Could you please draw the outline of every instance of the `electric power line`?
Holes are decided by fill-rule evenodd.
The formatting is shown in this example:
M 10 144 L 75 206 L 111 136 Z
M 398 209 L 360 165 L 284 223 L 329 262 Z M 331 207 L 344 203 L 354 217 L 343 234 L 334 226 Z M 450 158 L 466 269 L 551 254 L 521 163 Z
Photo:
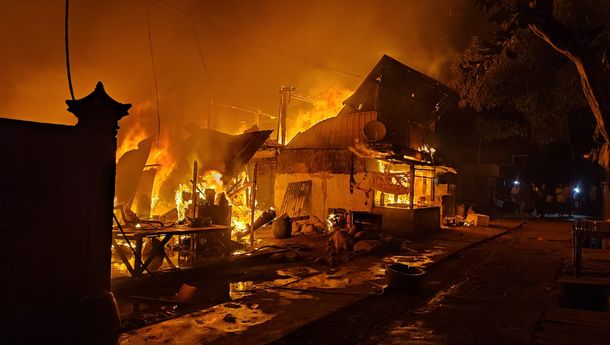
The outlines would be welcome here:
M 210 74 L 205 61 L 200 44 L 200 42 L 194 19 L 191 17 L 192 26 L 193 28 L 193 32 L 199 57 L 208 82 L 210 87 L 212 96 L 211 98 L 214 99 L 214 89 Z
M 196 26 L 195 20 L 192 16 L 190 17 L 193 30 L 194 37 L 199 57 L 210 88 L 210 97 L 212 105 L 214 102 L 215 94 L 213 85 L 210 74 L 205 61 L 201 47 L 199 37 Z M 211 115 L 210 113 L 212 110 L 208 106 L 208 117 L 207 124 L 209 128 Z
M 357 74 L 332 67 L 306 57 L 293 53 L 281 48 L 275 47 L 261 41 L 251 38 L 233 30 L 212 23 L 203 17 L 193 15 L 180 8 L 161 0 L 154 0 L 157 2 L 175 11 L 180 14 L 191 18 L 195 18 L 208 27 L 219 32 L 221 32 L 231 36 L 239 40 L 256 46 L 263 49 L 282 55 L 289 56 L 298 61 L 312 65 L 312 66 L 325 69 L 354 77 L 360 78 L 361 76 Z
M 155 61 L 152 40 L 149 9 L 148 0 L 142 0 L 144 1 L 146 17 L 148 39 L 153 75 L 155 90 L 156 99 L 157 121 L 157 147 L 159 150 L 160 146 L 160 106 L 158 84 L 156 70 L 155 65 Z
M 73 88 L 71 75 L 69 47 L 69 25 L 68 27 L 69 21 L 69 0 L 66 0 L 65 5 L 65 33 L 65 48 L 66 66 L 68 83 L 70 95 L 72 100 L 76 100 L 75 99 Z

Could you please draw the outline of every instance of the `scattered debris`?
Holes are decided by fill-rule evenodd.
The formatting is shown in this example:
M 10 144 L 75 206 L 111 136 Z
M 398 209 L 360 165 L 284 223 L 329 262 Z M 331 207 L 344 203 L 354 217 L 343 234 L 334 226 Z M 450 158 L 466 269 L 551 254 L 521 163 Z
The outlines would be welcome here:
M 161 243 L 157 238 L 151 238 L 144 243 L 142 250 L 142 261 L 146 262 L 150 256 L 154 252 L 163 252 L 159 255 L 156 255 L 152 260 L 152 262 L 146 267 L 150 271 L 157 271 L 161 266 L 163 262 L 165 256 L 165 249 Z
M 354 235 L 354 239 L 357 241 L 364 240 L 377 240 L 380 238 L 379 234 L 374 233 L 369 231 L 359 231 Z
M 383 235 L 379 237 L 381 238 L 380 239 L 384 244 L 385 245 L 387 250 L 393 252 L 402 250 L 404 246 L 408 241 L 388 235 Z
M 301 231 L 305 234 L 314 234 L 317 232 L 315 226 L 311 224 L 306 224 L 302 226 L 302 230 Z
M 346 230 L 338 230 L 330 234 L 329 240 L 329 245 L 334 251 L 339 252 L 348 252 L 352 251 L 353 247 L 353 240 Z
M 284 254 L 287 261 L 291 262 L 295 262 L 300 260 L 302 256 L 298 252 L 294 251 L 289 252 Z
M 241 308 L 241 305 L 236 303 L 229 302 L 224 304 L 224 307 L 228 308 L 237 309 Z
M 186 284 L 182 284 L 177 294 L 176 295 L 176 301 L 180 303 L 190 303 L 198 290 L 196 287 Z
M 330 234 L 328 242 L 327 247 L 329 258 L 328 262 L 330 266 L 336 266 L 340 260 L 339 255 L 344 254 L 343 260 L 345 261 L 349 260 L 350 253 L 353 249 L 353 240 L 347 231 L 343 230 L 336 230 Z
M 486 215 L 475 213 L 470 213 L 470 209 L 466 219 L 466 222 L 471 224 L 475 226 L 486 227 L 490 226 L 489 225 L 490 217 Z
M 275 263 L 279 263 L 287 261 L 287 258 L 285 254 L 283 253 L 274 253 L 276 254 L 272 254 L 269 258 L 270 261 Z
M 318 257 L 313 261 L 317 264 L 322 265 L 328 264 L 328 261 L 323 257 Z
M 378 240 L 361 240 L 356 243 L 353 248 L 355 252 L 365 252 L 369 254 L 380 254 L 384 252 L 385 251 L 385 247 L 384 243 Z
M 290 217 L 285 213 L 275 219 L 272 226 L 273 232 L 274 237 L 278 239 L 289 238 L 292 234 L 292 223 L 300 220 L 304 220 L 309 218 L 309 216 L 294 217 Z

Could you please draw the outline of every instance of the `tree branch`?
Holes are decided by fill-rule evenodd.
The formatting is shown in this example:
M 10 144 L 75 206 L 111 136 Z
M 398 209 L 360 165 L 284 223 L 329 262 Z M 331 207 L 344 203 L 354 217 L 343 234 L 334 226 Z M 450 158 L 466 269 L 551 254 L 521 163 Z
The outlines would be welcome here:
M 610 139 L 607 132 L 605 124 L 605 115 L 609 113 L 606 96 L 603 92 L 604 86 L 596 75 L 600 75 L 601 71 L 595 68 L 595 61 L 586 53 L 582 53 L 586 50 L 581 48 L 576 41 L 570 34 L 570 32 L 553 17 L 553 13 L 552 0 L 539 0 L 530 2 L 530 7 L 527 14 L 528 28 L 551 47 L 574 63 L 581 80 L 581 87 L 593 114 L 596 122 L 596 127 L 595 138 L 601 137 L 604 144 L 610 144 Z

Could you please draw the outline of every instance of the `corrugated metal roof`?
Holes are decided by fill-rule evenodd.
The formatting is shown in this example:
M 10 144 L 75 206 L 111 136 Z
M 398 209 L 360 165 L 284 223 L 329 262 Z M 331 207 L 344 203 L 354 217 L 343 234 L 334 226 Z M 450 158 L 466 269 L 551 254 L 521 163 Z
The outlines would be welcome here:
M 354 111 L 378 111 L 377 120 L 381 122 L 386 126 L 388 133 L 384 140 L 392 143 L 395 150 L 399 151 L 405 148 L 417 148 L 422 136 L 431 137 L 431 130 L 426 131 L 424 127 L 431 128 L 441 114 L 453 105 L 457 97 L 453 91 L 437 81 L 411 68 L 388 56 L 384 55 L 357 89 L 345 102 L 340 114 L 350 113 Z
M 256 152 L 252 158 L 255 159 L 275 158 L 277 151 L 277 150 L 273 148 L 271 149 L 265 149 L 261 148 Z
M 307 213 L 309 199 L 312 182 L 311 180 L 292 182 L 289 183 L 285 192 L 281 208 L 279 214 L 281 215 L 285 213 L 290 217 L 295 217 L 303 215 Z
M 366 124 L 377 119 L 377 112 L 372 112 L 364 112 L 345 114 L 340 114 L 335 117 L 324 120 L 316 124 L 309 129 L 302 133 L 297 134 L 286 147 L 293 148 L 346 148 L 354 144 L 355 140 L 364 141 L 364 134 L 363 130 Z
M 117 204 L 122 206 L 131 207 L 135 196 L 137 187 L 143 172 L 146 163 L 149 156 L 154 138 L 151 137 L 143 140 L 138 143 L 138 148 L 136 149 L 125 152 L 118 160 L 116 170 L 115 195 Z
M 388 56 L 384 55 L 358 88 L 344 103 L 344 107 L 337 116 L 320 122 L 304 132 L 299 134 L 288 144 L 288 148 L 348 148 L 356 141 L 364 141 L 363 127 L 370 121 L 377 120 L 385 125 L 387 132 L 384 142 L 391 143 L 394 151 L 400 153 L 405 150 L 414 150 L 425 144 L 432 147 L 436 146 L 436 135 L 431 129 L 437 118 L 456 97 L 454 92 L 435 80 L 411 68 Z
M 356 90 L 344 103 L 346 109 L 341 112 L 364 111 L 379 111 L 380 115 L 400 118 L 402 122 L 409 121 L 424 123 L 429 123 L 435 119 L 435 113 L 442 112 L 451 100 L 457 99 L 455 92 L 437 81 L 411 68 L 388 56 L 384 55 Z

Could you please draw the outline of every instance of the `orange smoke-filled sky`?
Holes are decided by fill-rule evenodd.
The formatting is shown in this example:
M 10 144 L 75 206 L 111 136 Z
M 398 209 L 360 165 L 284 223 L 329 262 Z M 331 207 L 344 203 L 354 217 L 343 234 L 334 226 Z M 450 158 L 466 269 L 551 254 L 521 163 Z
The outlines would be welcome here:
M 312 0 L 214 0 L 206 1 L 184 0 L 147 0 L 150 12 L 151 33 L 158 79 L 162 133 L 178 133 L 190 121 L 204 126 L 210 108 L 217 117 L 218 129 L 229 132 L 254 122 L 254 115 L 220 106 L 210 107 L 211 97 L 217 103 L 258 110 L 276 115 L 279 101 L 278 88 L 284 84 L 293 84 L 300 93 L 315 99 L 322 98 L 329 89 L 353 90 L 384 53 L 441 81 L 446 81 L 448 67 L 467 43 L 470 35 L 485 31 L 487 21 L 473 8 L 472 0 Z M 155 89 L 147 35 L 145 0 L 71 0 L 70 5 L 70 44 L 73 81 L 76 97 L 80 98 L 92 91 L 98 79 L 104 83 L 109 94 L 118 101 L 135 105 L 131 115 L 120 122 L 125 130 L 136 123 L 150 133 L 156 133 Z M 36 121 L 74 124 L 74 117 L 66 111 L 65 100 L 69 98 L 65 67 L 64 44 L 64 0 L 3 0 L 0 15 L 0 36 L 4 51 L 0 55 L 0 116 Z M 194 16 L 200 47 L 210 76 L 204 73 L 191 20 L 185 13 Z M 294 101 L 289 112 L 295 116 L 310 105 Z M 262 122 L 263 127 L 273 128 L 273 120 Z

